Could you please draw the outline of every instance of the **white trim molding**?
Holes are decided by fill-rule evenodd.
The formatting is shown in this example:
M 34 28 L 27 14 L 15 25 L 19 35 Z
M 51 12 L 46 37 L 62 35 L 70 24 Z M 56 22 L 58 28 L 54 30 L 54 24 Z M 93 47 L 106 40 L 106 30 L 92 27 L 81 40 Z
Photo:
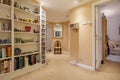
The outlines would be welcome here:
M 77 63 L 74 59 L 73 61 L 69 61 L 71 62 L 69 63 L 79 67 L 92 71 L 93 71 L 95 70 L 91 67 L 93 66 L 89 66 L 84 64 Z

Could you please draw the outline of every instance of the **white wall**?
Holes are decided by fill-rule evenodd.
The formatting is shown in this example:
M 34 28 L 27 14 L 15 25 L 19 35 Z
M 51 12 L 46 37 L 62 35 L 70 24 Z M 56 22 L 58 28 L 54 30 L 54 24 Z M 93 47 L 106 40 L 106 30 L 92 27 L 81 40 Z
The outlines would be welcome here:
M 109 35 L 110 39 L 115 40 L 120 40 L 119 28 L 120 24 L 120 9 L 119 11 L 120 7 L 120 0 L 115 0 L 117 1 L 113 0 L 112 2 L 104 5 L 101 5 L 101 13 L 104 13 L 107 19 L 107 29 L 108 37 Z
M 115 40 L 120 40 L 119 28 L 120 26 L 120 16 L 116 16 L 112 17 L 108 17 L 107 20 L 107 33 L 110 39 Z

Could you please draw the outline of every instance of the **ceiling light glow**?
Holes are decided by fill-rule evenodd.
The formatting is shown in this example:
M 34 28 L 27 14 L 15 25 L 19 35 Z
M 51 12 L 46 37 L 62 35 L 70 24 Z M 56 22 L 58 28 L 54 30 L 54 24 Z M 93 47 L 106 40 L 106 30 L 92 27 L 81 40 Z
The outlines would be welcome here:
M 77 1 L 73 2 L 76 4 L 79 2 Z
M 45 4 L 42 3 L 39 5 L 43 6 Z

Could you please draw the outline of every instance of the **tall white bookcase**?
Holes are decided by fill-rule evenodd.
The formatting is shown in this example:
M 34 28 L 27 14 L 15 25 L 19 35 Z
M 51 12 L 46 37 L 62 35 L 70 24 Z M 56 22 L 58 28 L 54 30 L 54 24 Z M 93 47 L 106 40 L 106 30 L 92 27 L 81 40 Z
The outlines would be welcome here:
M 41 53 L 41 58 L 42 64 L 45 64 L 46 62 L 46 55 L 45 57 L 46 49 L 46 13 L 42 8 L 41 6 L 40 9 L 40 17 L 41 15 L 40 20 L 40 28 L 41 26 L 40 31 L 41 41 L 40 39 L 41 43 L 41 51 L 40 49 Z
M 41 5 L 38 5 L 32 2 L 32 0 L 0 0 L 0 80 L 9 80 L 14 78 L 25 74 L 40 68 L 46 63 L 46 59 L 45 55 L 46 51 L 46 13 L 43 8 L 39 6 Z M 10 3 L 7 2 L 10 1 Z

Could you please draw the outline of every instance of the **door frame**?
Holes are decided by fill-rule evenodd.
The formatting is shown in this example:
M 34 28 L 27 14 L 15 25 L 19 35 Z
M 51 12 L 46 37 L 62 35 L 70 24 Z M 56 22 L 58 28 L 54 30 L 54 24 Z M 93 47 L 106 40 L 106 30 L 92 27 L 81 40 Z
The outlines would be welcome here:
M 98 55 L 96 43 L 97 42 L 99 41 L 95 38 L 97 38 L 97 33 L 96 35 L 97 32 L 96 27 L 99 27 L 97 26 L 96 25 L 97 20 L 96 22 L 97 18 L 96 20 L 96 7 L 109 2 L 114 1 L 112 0 L 103 0 L 99 1 L 93 4 L 92 7 L 92 70 L 95 70 L 99 68 L 98 66 L 100 66 L 96 64 L 98 59 L 95 58 L 98 58 Z M 98 16 L 98 15 L 97 14 L 97 16 Z

